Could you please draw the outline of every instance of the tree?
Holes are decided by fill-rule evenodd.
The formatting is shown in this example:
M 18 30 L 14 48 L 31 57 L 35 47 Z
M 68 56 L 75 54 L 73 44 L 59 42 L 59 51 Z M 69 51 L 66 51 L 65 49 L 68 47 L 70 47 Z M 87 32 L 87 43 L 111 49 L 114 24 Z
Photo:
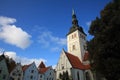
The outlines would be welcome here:
M 98 17 L 93 21 L 92 21 L 89 31 L 90 34 L 94 36 L 88 43 L 88 50 L 91 54 L 90 58 L 92 62 L 93 71 L 94 70 L 98 72 L 104 76 L 107 80 L 119 80 L 120 78 L 120 0 L 113 0 L 112 2 L 108 3 L 102 11 L 101 10 L 100 17 Z

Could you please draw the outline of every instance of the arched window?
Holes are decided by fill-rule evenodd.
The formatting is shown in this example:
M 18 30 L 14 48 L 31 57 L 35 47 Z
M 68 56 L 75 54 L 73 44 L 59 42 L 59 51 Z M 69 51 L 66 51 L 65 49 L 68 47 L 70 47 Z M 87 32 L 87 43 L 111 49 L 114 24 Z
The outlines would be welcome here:
M 78 70 L 77 75 L 78 80 L 80 80 L 79 72 Z
M 59 77 L 61 80 L 62 78 L 62 74 L 60 72 Z

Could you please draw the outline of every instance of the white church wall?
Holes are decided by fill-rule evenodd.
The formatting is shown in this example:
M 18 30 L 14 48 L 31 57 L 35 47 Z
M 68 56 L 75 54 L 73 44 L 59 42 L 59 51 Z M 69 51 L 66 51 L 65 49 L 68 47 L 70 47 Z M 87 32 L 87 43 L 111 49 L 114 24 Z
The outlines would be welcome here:
M 71 70 L 70 70 L 72 66 L 71 65 L 67 57 L 66 58 L 66 54 L 63 50 L 62 52 L 57 65 L 56 68 L 56 77 L 58 80 L 60 73 L 63 74 L 63 72 L 69 71 L 68 72 L 68 74 L 71 75 Z
M 85 80 L 84 75 L 84 71 L 79 69 L 76 69 L 72 68 L 71 71 L 72 75 L 72 79 L 75 80 Z
M 86 37 L 83 33 L 79 32 L 78 32 L 80 39 L 80 45 L 79 43 L 80 47 L 81 55 L 81 59 L 80 59 L 82 62 L 84 55 L 84 54 L 86 50 L 87 46 L 86 41 Z

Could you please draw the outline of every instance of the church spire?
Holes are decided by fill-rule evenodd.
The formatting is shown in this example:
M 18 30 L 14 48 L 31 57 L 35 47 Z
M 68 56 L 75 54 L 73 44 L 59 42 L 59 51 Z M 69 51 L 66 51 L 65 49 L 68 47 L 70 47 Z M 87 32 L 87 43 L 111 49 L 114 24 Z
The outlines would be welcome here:
M 76 17 L 74 9 L 72 11 L 72 24 L 78 26 L 78 21 Z
M 81 26 L 78 25 L 78 22 L 74 9 L 72 9 L 72 26 L 69 31 L 67 35 L 68 35 L 73 32 L 77 30 L 78 30 L 84 34 L 86 35 L 83 30 Z

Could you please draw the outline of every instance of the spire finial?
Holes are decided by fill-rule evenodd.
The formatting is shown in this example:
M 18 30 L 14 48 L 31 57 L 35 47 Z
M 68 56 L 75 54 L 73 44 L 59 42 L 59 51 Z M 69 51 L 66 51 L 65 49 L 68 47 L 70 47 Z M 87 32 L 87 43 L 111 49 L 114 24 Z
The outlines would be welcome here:
M 75 12 L 73 8 L 72 11 L 72 15 L 75 15 Z

